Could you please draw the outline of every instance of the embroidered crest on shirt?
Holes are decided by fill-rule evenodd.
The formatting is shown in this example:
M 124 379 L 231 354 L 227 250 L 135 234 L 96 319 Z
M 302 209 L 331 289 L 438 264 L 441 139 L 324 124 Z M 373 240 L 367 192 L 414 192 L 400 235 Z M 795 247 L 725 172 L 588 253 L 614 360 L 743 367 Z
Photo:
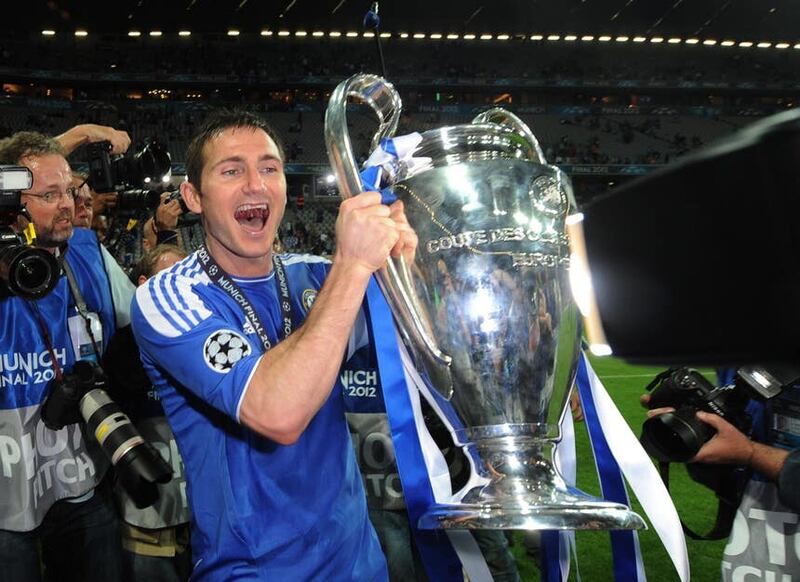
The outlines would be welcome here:
M 316 298 L 318 290 L 314 289 L 305 289 L 302 295 L 302 304 L 306 312 L 308 312 L 312 306 Z
M 250 345 L 241 334 L 232 330 L 218 330 L 210 335 L 205 341 L 203 349 L 204 359 L 206 363 L 211 369 L 221 373 L 228 373 L 237 362 L 251 353 L 251 349 Z

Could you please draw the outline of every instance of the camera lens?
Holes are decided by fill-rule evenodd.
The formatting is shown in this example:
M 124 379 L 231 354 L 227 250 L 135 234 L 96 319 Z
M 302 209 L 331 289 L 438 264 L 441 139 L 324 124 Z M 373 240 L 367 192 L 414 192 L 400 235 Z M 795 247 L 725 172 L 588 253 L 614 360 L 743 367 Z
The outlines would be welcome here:
M 27 299 L 39 299 L 51 291 L 56 285 L 60 271 L 57 261 L 52 254 L 42 249 L 33 248 L 19 243 L 0 248 L 0 278 L 12 293 Z
M 119 193 L 117 200 L 117 211 L 121 213 L 133 213 L 146 210 L 153 210 L 158 207 L 160 200 L 160 195 L 156 190 L 138 189 L 131 189 Z
M 666 413 L 649 419 L 643 424 L 641 441 L 648 454 L 660 461 L 667 462 L 686 462 L 695 456 L 704 443 L 708 441 L 715 432 L 712 428 L 695 417 L 696 408 L 684 407 L 673 413 Z

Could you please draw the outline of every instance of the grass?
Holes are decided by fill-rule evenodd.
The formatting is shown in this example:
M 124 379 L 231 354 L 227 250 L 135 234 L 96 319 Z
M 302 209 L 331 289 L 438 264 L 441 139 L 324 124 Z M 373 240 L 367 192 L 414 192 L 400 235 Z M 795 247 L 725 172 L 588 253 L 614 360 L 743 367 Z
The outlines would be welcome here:
M 593 358 L 592 365 L 634 433 L 639 436 L 646 412 L 639 404 L 639 398 L 648 382 L 664 368 L 633 366 L 612 358 Z M 670 492 L 679 515 L 688 526 L 697 532 L 704 533 L 712 527 L 716 515 L 717 503 L 713 493 L 690 479 L 682 465 L 672 465 L 671 470 Z M 597 582 L 614 581 L 608 532 L 582 532 L 577 532 L 577 548 L 580 579 L 584 582 Z M 639 533 L 640 546 L 648 580 L 655 582 L 670 582 L 680 580 L 667 553 L 648 521 L 648 529 Z M 725 541 L 696 541 L 686 538 L 693 580 L 706 581 L 719 580 L 721 559 Z M 577 423 L 576 429 L 577 469 L 577 486 L 587 493 L 598 495 L 600 491 L 584 423 Z M 513 551 L 517 561 L 522 581 L 530 582 L 539 580 L 538 570 L 526 553 L 522 541 L 523 532 L 515 532 Z M 639 504 L 634 498 L 633 509 L 647 520 Z M 577 580 L 573 562 L 570 580 Z

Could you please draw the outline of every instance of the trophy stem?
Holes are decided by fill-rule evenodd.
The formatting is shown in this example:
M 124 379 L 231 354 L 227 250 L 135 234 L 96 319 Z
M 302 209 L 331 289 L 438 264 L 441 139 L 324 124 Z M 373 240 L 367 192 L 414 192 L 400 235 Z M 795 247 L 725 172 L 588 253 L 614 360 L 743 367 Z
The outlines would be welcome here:
M 451 503 L 434 504 L 419 520 L 419 527 L 425 529 L 509 529 L 532 530 L 582 530 L 637 529 L 645 527 L 643 520 L 626 506 L 596 498 L 567 485 L 556 471 L 551 461 L 555 444 L 552 440 L 534 438 L 529 436 L 484 438 L 475 442 L 474 446 L 484 463 L 485 476 L 490 482 L 467 491 L 462 500 Z

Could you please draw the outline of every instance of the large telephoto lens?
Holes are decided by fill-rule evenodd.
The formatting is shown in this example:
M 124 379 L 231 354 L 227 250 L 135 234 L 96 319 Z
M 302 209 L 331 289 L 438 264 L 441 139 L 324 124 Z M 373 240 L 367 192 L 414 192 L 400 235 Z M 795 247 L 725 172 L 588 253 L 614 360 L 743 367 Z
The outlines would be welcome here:
M 48 294 L 55 286 L 58 280 L 60 268 L 54 256 L 45 250 L 24 245 L 14 237 L 14 242 L 8 242 L 0 240 L 0 279 L 12 294 L 28 299 L 38 299 Z
M 141 508 L 152 505 L 158 499 L 158 493 L 155 483 L 165 483 L 169 481 L 172 473 L 171 469 L 153 446 L 144 440 L 128 417 L 103 389 L 95 388 L 84 395 L 80 403 L 80 412 L 89 430 L 101 446 L 115 468 L 120 482 L 136 505 Z

